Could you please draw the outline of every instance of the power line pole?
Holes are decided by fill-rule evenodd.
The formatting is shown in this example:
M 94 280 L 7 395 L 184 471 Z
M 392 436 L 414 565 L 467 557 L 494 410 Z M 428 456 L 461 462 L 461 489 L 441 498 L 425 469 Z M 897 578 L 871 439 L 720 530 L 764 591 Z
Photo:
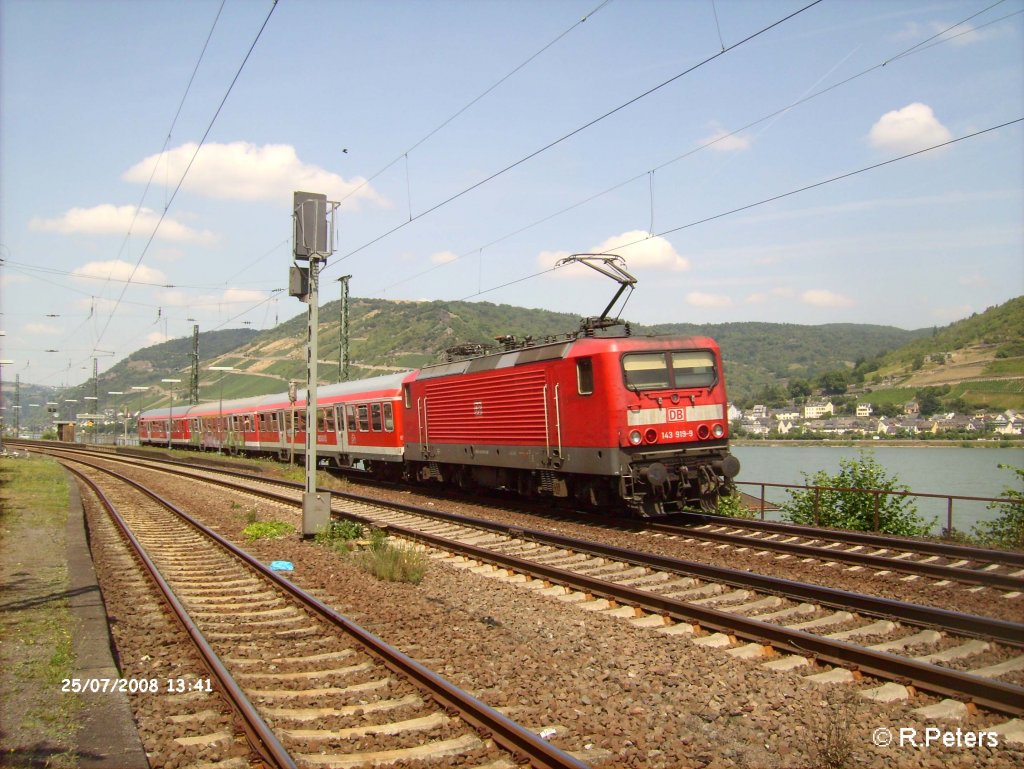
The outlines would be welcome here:
M 193 334 L 191 358 L 191 369 L 189 398 L 192 405 L 199 404 L 199 327 L 196 323 L 193 327 Z
M 348 303 L 350 274 L 338 278 L 340 284 L 339 337 L 338 381 L 347 381 L 349 377 L 348 365 L 349 359 L 349 312 Z

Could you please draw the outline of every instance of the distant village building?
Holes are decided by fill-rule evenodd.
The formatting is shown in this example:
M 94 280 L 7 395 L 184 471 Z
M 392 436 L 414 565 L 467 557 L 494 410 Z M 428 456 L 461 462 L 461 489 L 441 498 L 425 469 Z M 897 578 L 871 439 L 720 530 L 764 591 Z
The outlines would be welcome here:
M 803 408 L 803 417 L 806 419 L 818 419 L 824 416 L 825 414 L 834 415 L 834 407 L 831 401 L 808 403 Z
M 864 418 L 872 416 L 873 412 L 873 406 L 869 403 L 858 403 L 856 407 L 856 416 L 860 418 Z

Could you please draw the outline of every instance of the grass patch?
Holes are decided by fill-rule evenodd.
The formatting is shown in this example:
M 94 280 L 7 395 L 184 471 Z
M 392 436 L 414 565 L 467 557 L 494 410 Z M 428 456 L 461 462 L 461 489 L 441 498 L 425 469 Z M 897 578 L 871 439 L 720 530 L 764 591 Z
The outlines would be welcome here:
M 420 552 L 404 547 L 395 546 L 385 542 L 378 547 L 360 551 L 354 554 L 354 561 L 358 567 L 380 579 L 386 581 L 419 584 L 427 571 L 427 558 Z
M 317 543 L 330 547 L 353 562 L 361 570 L 385 581 L 419 584 L 427 571 L 428 560 L 424 554 L 408 547 L 396 546 L 390 543 L 386 529 L 371 527 L 367 530 L 360 523 L 350 520 L 332 522 L 315 537 Z
M 75 664 L 67 595 L 68 583 L 65 546 L 68 503 L 68 481 L 60 465 L 46 457 L 0 458 L 0 523 L 4 526 L 0 551 L 0 573 L 6 580 L 5 594 L 11 608 L 0 615 L 0 706 L 4 719 L 4 749 L 15 761 L 57 767 L 76 766 L 74 747 L 81 701 L 78 695 L 61 691 L 61 680 L 73 676 Z
M 260 539 L 273 539 L 278 538 L 295 531 L 295 527 L 291 524 L 281 521 L 256 521 L 248 524 L 243 530 L 243 534 L 247 540 L 252 541 Z

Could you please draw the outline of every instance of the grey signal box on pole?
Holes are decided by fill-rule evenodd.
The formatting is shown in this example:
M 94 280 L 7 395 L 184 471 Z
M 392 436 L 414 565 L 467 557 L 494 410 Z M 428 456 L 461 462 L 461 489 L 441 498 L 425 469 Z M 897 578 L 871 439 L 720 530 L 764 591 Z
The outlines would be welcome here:
M 307 260 L 312 256 L 327 257 L 332 251 L 332 245 L 328 240 L 329 233 L 327 215 L 328 211 L 326 195 L 297 191 L 293 193 L 294 227 L 294 260 Z
M 318 288 L 320 267 L 333 253 L 334 218 L 338 203 L 327 201 L 326 195 L 296 191 L 293 195 L 294 262 L 305 261 L 308 267 L 293 263 L 289 273 L 289 293 L 307 303 L 307 364 L 305 418 L 305 457 L 306 481 L 303 496 L 302 535 L 305 539 L 314 536 L 330 524 L 330 492 L 318 490 L 316 486 L 318 417 L 317 399 L 318 325 Z M 294 431 L 289 442 L 290 454 L 294 446 Z M 291 412 L 291 424 L 295 425 L 295 413 Z M 290 394 L 293 404 L 296 396 Z

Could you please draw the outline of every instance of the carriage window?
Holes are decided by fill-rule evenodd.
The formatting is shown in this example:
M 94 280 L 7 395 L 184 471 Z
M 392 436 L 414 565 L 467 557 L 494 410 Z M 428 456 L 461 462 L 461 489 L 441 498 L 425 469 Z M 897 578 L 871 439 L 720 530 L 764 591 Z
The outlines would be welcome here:
M 327 408 L 325 409 L 318 409 L 318 431 L 323 432 L 334 432 L 335 428 L 334 421 L 334 408 Z
M 582 358 L 577 360 L 577 371 L 578 393 L 582 395 L 588 395 L 594 393 L 594 379 L 592 362 L 592 358 Z
M 358 429 L 357 425 L 355 405 L 347 405 L 347 426 L 350 433 Z
M 294 412 L 295 430 L 296 433 L 301 432 L 305 432 L 306 428 L 306 416 L 304 411 L 297 411 Z
M 673 376 L 676 388 L 695 388 L 712 387 L 716 379 L 714 357 L 711 351 L 671 352 Z
M 393 408 L 391 403 L 385 403 L 383 406 L 384 428 L 388 432 L 393 432 L 394 430 Z
M 666 389 L 670 387 L 669 380 L 669 373 L 665 353 L 635 353 L 623 355 L 623 363 L 626 385 L 631 388 L 640 389 Z
M 271 432 L 279 432 L 278 414 L 275 412 L 268 415 L 268 430 Z
M 411 408 L 412 404 L 411 388 L 409 384 L 403 384 L 403 399 L 405 408 Z
M 345 428 L 345 415 L 344 406 L 340 405 L 335 408 L 336 427 L 338 432 L 343 432 Z
M 359 431 L 369 431 L 369 426 L 368 405 L 358 405 L 358 411 Z
M 382 430 L 382 419 L 381 404 L 376 403 L 371 405 L 371 424 L 372 430 L 378 432 Z

